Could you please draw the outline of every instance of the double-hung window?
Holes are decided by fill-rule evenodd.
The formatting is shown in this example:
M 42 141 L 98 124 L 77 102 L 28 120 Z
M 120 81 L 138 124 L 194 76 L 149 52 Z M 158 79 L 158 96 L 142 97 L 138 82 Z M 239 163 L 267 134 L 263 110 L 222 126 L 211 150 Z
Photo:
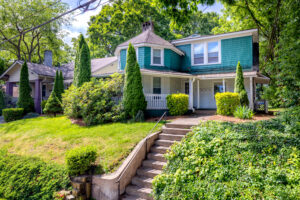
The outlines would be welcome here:
M 152 59 L 151 57 L 152 61 L 152 65 L 163 65 L 163 51 L 162 49 L 158 49 L 152 48 Z
M 153 77 L 153 94 L 161 94 L 161 78 L 159 77 Z
M 215 64 L 219 64 L 221 62 L 220 55 L 220 41 L 213 41 L 211 42 L 206 42 L 194 44 L 192 46 L 192 64 L 195 65 Z

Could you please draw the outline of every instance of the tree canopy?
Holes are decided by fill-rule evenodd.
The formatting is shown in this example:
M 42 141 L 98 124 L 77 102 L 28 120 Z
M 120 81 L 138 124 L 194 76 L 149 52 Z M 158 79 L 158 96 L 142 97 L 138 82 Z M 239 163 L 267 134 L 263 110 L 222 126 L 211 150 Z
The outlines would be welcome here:
M 18 0 L 0 0 L 0 43 L 6 41 L 5 43 L 1 44 L 0 55 L 8 59 L 19 60 L 26 60 L 30 62 L 42 63 L 43 59 L 43 52 L 46 50 L 53 50 L 53 60 L 55 65 L 59 65 L 61 63 L 65 63 L 71 61 L 67 51 L 70 47 L 62 41 L 63 35 L 61 29 L 62 25 L 67 23 L 70 19 L 66 18 L 61 18 L 49 24 L 29 32 L 24 35 L 24 32 L 29 29 L 45 22 L 67 10 L 67 4 L 60 1 L 52 0 L 24 0 L 21 2 Z M 18 36 L 16 38 L 8 41 L 7 40 L 15 36 Z

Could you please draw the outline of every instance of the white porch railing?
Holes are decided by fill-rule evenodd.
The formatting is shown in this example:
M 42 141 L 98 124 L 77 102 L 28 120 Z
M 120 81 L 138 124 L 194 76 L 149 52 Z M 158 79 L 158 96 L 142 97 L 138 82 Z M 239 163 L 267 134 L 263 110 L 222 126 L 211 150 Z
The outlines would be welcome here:
M 145 94 L 145 96 L 147 103 L 147 109 L 167 109 L 167 104 L 166 97 L 169 95 L 167 94 Z

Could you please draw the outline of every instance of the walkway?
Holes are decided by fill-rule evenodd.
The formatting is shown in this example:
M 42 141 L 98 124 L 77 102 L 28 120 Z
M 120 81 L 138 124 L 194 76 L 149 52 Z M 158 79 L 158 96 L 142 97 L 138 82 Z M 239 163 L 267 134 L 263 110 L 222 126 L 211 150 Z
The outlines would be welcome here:
M 211 116 L 215 115 L 216 110 L 196 110 L 195 112 L 189 115 L 184 116 L 180 116 L 180 118 L 176 118 L 171 120 L 170 124 L 182 124 L 194 126 L 199 124 L 201 122 L 199 121 L 204 121 L 208 119 Z

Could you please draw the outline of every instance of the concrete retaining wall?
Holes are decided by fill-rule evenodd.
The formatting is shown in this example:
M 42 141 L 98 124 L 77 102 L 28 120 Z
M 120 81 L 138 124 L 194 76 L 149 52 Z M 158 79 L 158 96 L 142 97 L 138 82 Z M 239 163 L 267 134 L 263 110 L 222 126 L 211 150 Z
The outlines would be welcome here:
M 148 136 L 148 139 L 144 138 L 134 149 L 122 164 L 117 171 L 111 174 L 99 175 L 94 175 L 92 178 L 92 197 L 97 200 L 119 200 L 119 194 L 123 194 L 127 185 L 131 182 L 132 177 L 135 175 L 137 170 L 140 166 L 145 158 L 147 152 L 149 152 L 151 147 L 156 139 L 157 139 L 160 132 L 156 132 Z M 147 145 L 146 143 L 147 140 Z M 147 151 L 146 149 L 147 146 Z

